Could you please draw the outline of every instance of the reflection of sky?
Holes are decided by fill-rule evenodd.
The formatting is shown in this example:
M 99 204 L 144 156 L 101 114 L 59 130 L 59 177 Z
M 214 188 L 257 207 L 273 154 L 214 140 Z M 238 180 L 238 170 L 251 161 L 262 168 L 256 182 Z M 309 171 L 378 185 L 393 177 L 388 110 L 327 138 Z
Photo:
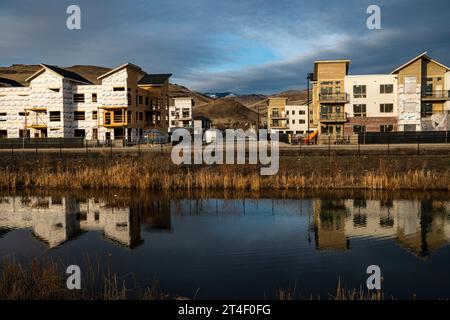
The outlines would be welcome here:
M 101 231 L 86 232 L 76 239 L 50 251 L 36 239 L 32 238 L 30 230 L 13 230 L 0 239 L 0 256 L 12 253 L 25 258 L 45 254 L 77 263 L 84 262 L 87 256 L 106 260 L 110 252 L 114 270 L 119 274 L 134 272 L 139 280 L 144 281 L 158 277 L 165 291 L 190 297 L 200 288 L 198 298 L 258 298 L 271 297 L 280 288 L 287 289 L 292 288 L 297 280 L 297 292 L 322 294 L 333 293 L 340 276 L 349 287 L 358 287 L 366 281 L 365 268 L 375 263 L 382 268 L 386 291 L 399 298 L 409 298 L 414 292 L 420 297 L 450 298 L 450 278 L 447 271 L 450 260 L 450 246 L 442 246 L 435 248 L 427 259 L 423 259 L 405 250 L 404 244 L 394 238 L 373 236 L 360 237 L 361 226 L 353 227 L 353 214 L 367 212 L 369 221 L 378 221 L 385 209 L 378 209 L 380 202 L 375 200 L 367 200 L 365 208 L 353 209 L 354 200 L 345 200 L 348 212 L 345 234 L 350 237 L 350 250 L 316 249 L 315 232 L 321 237 L 327 230 L 308 228 L 314 222 L 313 207 L 319 205 L 317 201 L 284 199 L 235 200 L 211 199 L 198 201 L 170 201 L 170 233 L 153 232 L 143 226 L 141 234 L 143 244 L 133 250 L 106 240 Z M 394 200 L 390 211 L 395 219 L 412 218 L 407 232 L 417 231 L 418 201 Z M 430 215 L 434 221 L 430 230 L 436 234 L 436 226 L 448 226 L 450 221 L 442 211 L 421 213 Z

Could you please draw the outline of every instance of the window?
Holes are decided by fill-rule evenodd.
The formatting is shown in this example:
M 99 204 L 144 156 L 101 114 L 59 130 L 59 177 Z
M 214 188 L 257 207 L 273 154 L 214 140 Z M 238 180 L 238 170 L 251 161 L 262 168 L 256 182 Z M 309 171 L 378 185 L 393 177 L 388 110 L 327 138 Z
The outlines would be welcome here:
M 143 112 L 139 112 L 139 120 L 142 121 L 143 121 L 144 116 L 143 118 Z
M 366 90 L 366 86 L 364 85 L 354 85 L 353 88 L 354 98 L 365 98 L 367 97 Z
M 293 110 L 292 113 L 292 115 L 295 115 L 295 110 Z
M 142 105 L 143 103 L 143 96 L 139 96 L 139 104 Z
M 292 124 L 295 125 L 295 120 L 292 120 Z
M 75 111 L 74 114 L 74 120 L 76 121 L 85 120 L 85 112 L 83 111 Z
M 392 132 L 393 130 L 393 125 L 381 125 L 380 128 L 380 132 Z
M 98 112 L 97 111 L 93 111 L 92 114 L 92 118 L 93 120 L 97 120 L 98 118 Z
M 0 117 L 7 116 L 7 113 L 2 113 L 4 112 L 0 113 Z
M 416 130 L 416 125 L 414 124 L 405 124 L 404 127 L 404 131 L 407 132 L 415 132 Z
M 389 94 L 393 93 L 393 85 L 391 84 L 384 84 L 380 85 L 380 93 L 383 94 Z
M 49 88 L 49 90 L 54 91 L 52 92 L 59 93 L 60 92 L 60 88 Z
M 148 106 L 149 106 L 149 99 L 147 96 L 145 99 L 145 105 Z
M 74 132 L 74 137 L 79 138 L 85 138 L 86 134 L 84 129 L 75 129 Z
M 303 110 L 300 110 L 299 113 L 299 115 L 304 115 L 307 113 Z
M 355 134 L 362 133 L 366 132 L 366 126 L 360 125 L 357 125 L 353 126 L 353 131 Z
M 92 131 L 92 138 L 93 140 L 97 140 L 98 138 L 98 129 L 96 128 L 95 127 Z
M 85 95 L 83 94 L 74 94 L 73 97 L 73 102 L 76 103 L 84 103 L 85 101 Z
M 57 122 L 61 121 L 61 112 L 59 111 L 50 111 L 49 115 L 50 117 L 50 122 Z
M 431 117 L 433 114 L 433 107 L 432 103 L 423 103 L 421 107 L 421 117 L 424 118 Z
M 24 113 L 26 112 L 19 112 L 19 116 L 28 116 L 31 114 L 28 112 Z
M 114 86 L 113 91 L 117 92 L 121 92 L 126 90 L 125 89 L 124 87 L 115 87 Z
M 20 131 L 19 129 L 19 137 L 22 138 L 27 137 L 25 138 L 30 138 L 31 134 L 30 136 L 30 130 L 25 130 L 21 129 Z
M 93 103 L 97 103 L 98 102 L 97 95 L 98 94 L 94 93 L 92 95 L 92 101 Z
M 366 109 L 366 105 L 364 104 L 355 104 L 354 106 L 353 104 L 353 109 L 354 117 L 366 117 L 367 115 Z
M 0 139 L 4 139 L 8 138 L 7 130 L 0 130 Z
M 380 112 L 383 113 L 392 113 L 393 111 L 393 104 L 381 104 L 380 107 Z
M 301 119 L 300 121 L 299 119 L 299 124 L 304 124 L 307 122 L 305 120 Z

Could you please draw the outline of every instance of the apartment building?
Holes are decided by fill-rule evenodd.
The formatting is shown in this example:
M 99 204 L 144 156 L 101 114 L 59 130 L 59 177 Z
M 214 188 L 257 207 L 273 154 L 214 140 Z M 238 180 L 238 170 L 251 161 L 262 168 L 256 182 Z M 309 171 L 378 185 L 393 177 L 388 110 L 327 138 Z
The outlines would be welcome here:
M 391 74 L 395 75 L 398 81 L 399 127 L 400 131 L 419 131 L 450 130 L 448 118 L 450 107 L 450 68 L 431 58 L 425 52 L 420 55 L 412 59 L 393 71 Z
M 169 80 L 172 74 L 148 74 L 139 67 L 128 62 L 102 75 L 98 79 L 99 84 L 94 84 L 80 75 L 55 66 L 42 64 L 41 69 L 26 80 L 28 86 L 0 79 L 0 136 L 4 138 L 69 138 L 78 137 L 90 140 L 134 140 L 142 135 L 145 129 L 155 129 L 166 133 L 168 126 Z
M 313 87 L 312 91 L 313 99 L 313 116 L 312 127 L 322 135 L 337 137 L 346 137 L 363 132 L 422 131 L 449 130 L 450 90 L 450 69 L 444 65 L 427 56 L 426 52 L 409 61 L 389 74 L 369 75 L 349 75 L 350 60 L 335 60 L 315 61 L 314 66 Z
M 169 109 L 169 133 L 178 128 L 193 128 L 193 116 L 192 109 L 194 105 L 194 100 L 190 97 L 179 97 L 171 99 Z
M 395 76 L 391 75 L 363 75 L 361 76 L 346 76 L 344 80 L 345 84 L 345 92 L 349 92 L 349 103 L 345 105 L 344 111 L 347 117 L 347 121 L 344 125 L 344 137 L 363 132 L 388 132 L 397 131 L 397 116 L 398 112 L 397 107 L 397 85 Z
M 282 97 L 269 98 L 268 105 L 268 128 L 271 134 L 275 132 L 292 135 L 303 135 L 307 134 L 309 129 L 308 122 L 310 118 L 308 115 L 308 101 L 290 101 L 286 98 Z

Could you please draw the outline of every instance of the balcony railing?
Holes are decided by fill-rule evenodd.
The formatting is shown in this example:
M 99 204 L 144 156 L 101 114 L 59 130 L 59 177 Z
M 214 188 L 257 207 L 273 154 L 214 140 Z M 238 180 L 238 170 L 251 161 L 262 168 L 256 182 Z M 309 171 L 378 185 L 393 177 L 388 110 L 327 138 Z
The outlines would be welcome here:
M 323 122 L 346 122 L 347 120 L 347 114 L 343 112 L 341 113 L 321 113 L 320 116 L 320 121 Z
M 319 102 L 332 103 L 340 103 L 338 102 L 344 103 L 348 103 L 349 101 L 349 94 L 345 93 L 332 93 L 330 94 L 319 94 Z
M 271 114 L 271 118 L 274 119 L 284 119 L 286 118 L 286 114 L 283 112 L 275 112 Z
M 450 100 L 450 90 L 439 90 L 437 91 L 426 91 L 422 92 L 422 99 L 425 100 Z

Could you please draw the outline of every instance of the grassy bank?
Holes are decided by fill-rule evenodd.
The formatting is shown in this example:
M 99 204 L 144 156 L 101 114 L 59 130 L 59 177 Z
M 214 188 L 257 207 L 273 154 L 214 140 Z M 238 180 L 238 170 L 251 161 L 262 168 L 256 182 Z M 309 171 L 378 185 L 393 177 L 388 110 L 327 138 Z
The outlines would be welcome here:
M 68 290 L 66 283 L 68 275 L 65 274 L 63 264 L 48 260 L 41 261 L 35 260 L 28 264 L 4 259 L 0 269 L 0 300 L 129 300 L 127 299 L 152 300 L 181 299 L 177 297 L 172 297 L 160 291 L 158 282 L 155 280 L 149 287 L 139 288 L 135 287 L 131 288 L 126 286 L 126 281 L 108 270 L 104 270 L 97 264 L 88 264 L 83 268 L 86 272 L 82 274 L 82 279 L 81 290 Z
M 450 161 L 448 156 L 377 156 L 301 157 L 289 156 L 281 157 L 279 174 L 275 176 L 260 176 L 259 167 L 250 165 L 180 166 L 172 164 L 170 157 L 156 154 L 148 154 L 137 157 L 124 155 L 111 160 L 107 154 L 86 156 L 81 154 L 62 157 L 42 154 L 38 155 L 28 154 L 20 158 L 4 156 L 0 161 L 0 189 L 6 191 L 30 189 L 80 190 L 84 189 L 95 190 L 129 189 L 136 190 L 235 190 L 240 191 L 332 189 L 401 190 L 450 190 Z

